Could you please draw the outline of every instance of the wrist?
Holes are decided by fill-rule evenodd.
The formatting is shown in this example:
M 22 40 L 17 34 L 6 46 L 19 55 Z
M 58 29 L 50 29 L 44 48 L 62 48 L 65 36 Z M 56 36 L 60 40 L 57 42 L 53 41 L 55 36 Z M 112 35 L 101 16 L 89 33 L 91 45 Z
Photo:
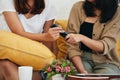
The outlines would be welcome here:
M 48 40 L 47 37 L 48 39 L 47 33 L 43 33 L 43 41 L 47 41 Z
M 80 34 L 81 42 L 83 42 L 84 41 L 86 36 Z

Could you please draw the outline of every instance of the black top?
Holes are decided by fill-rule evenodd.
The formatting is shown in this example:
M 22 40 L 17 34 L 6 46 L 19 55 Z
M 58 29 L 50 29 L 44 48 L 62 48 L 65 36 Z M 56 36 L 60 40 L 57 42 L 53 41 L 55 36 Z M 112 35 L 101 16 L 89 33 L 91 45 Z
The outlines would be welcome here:
M 92 39 L 92 37 L 93 27 L 94 23 L 84 22 L 80 27 L 80 32 L 79 33 L 88 37 Z M 90 52 L 93 51 L 82 43 L 80 43 L 80 49 L 84 51 Z

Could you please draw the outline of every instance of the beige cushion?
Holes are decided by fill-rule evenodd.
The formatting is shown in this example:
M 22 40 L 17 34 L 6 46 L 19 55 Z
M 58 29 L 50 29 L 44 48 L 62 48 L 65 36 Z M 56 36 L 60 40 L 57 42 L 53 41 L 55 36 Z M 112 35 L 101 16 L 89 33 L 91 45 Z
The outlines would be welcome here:
M 45 46 L 43 44 L 36 41 L 34 41 L 24 37 L 22 37 L 13 33 L 4 31 L 0 31 L 0 59 L 7 59 L 19 65 L 26 66 L 33 66 L 34 70 L 38 70 L 42 69 L 45 65 L 50 63 L 54 60 L 52 59 L 55 59 L 55 55 Z

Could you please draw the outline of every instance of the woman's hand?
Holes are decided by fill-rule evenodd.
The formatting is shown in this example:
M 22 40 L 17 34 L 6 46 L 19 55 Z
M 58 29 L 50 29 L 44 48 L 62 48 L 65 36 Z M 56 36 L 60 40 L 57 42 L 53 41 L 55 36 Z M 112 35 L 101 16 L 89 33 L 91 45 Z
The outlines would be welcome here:
M 84 70 L 79 73 L 83 74 L 87 74 L 89 73 L 85 70 Z
M 83 40 L 84 36 L 80 34 L 68 34 L 66 37 L 67 42 L 73 44 L 80 42 Z
M 53 27 L 55 28 L 51 28 L 48 30 L 49 31 L 45 33 L 46 40 L 47 38 L 48 40 L 49 41 L 54 41 L 58 39 L 60 35 L 59 34 L 63 29 L 60 27 Z
M 100 42 L 102 41 L 92 39 L 81 34 L 68 34 L 66 37 L 66 41 L 71 44 L 75 44 L 79 42 L 83 43 L 84 45 L 93 50 L 97 52 L 103 53 L 102 52 L 104 51 L 104 47 L 103 42 Z

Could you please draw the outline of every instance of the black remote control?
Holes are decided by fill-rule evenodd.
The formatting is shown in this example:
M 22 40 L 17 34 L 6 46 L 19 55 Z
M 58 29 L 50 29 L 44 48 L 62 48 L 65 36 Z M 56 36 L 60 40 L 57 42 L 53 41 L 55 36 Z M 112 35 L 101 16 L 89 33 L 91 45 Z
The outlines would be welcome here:
M 66 37 L 68 33 L 64 31 L 65 32 L 61 32 L 60 35 L 65 38 Z M 52 26 L 51 24 L 51 28 L 55 27 L 59 27 L 58 26 L 57 24 L 53 24 Z

